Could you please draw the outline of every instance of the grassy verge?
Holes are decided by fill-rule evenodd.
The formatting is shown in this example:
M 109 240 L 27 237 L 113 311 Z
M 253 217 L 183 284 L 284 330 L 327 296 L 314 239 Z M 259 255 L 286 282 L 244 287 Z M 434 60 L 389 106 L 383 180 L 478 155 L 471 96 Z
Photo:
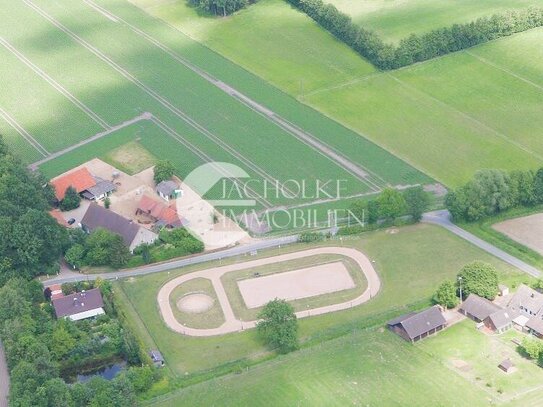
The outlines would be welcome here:
M 541 212 L 543 211 L 543 205 L 527 208 L 516 208 L 492 217 L 486 219 L 482 221 L 473 223 L 461 223 L 459 226 L 508 253 L 538 268 L 543 269 L 543 256 L 531 249 L 515 241 L 494 229 L 492 225 L 505 220 L 517 218 Z

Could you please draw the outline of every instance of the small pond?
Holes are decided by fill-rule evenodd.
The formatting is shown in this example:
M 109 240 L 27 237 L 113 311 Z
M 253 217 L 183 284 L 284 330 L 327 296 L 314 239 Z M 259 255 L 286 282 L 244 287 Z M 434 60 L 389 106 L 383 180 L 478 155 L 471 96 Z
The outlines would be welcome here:
M 122 370 L 126 368 L 126 362 L 122 361 L 112 365 L 106 366 L 96 370 L 85 372 L 85 374 L 78 374 L 76 381 L 80 383 L 84 383 L 90 380 L 94 377 L 99 376 L 107 380 L 111 380 L 117 376 Z

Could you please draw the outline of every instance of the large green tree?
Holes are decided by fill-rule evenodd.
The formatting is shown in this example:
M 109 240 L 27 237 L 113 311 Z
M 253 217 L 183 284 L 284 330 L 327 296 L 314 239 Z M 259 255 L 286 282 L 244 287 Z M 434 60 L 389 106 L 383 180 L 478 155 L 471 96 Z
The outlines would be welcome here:
M 428 193 L 425 192 L 421 186 L 410 188 L 404 192 L 404 198 L 406 202 L 407 212 L 412 218 L 415 222 L 419 222 L 421 219 L 423 214 L 428 208 L 430 201 Z
M 404 197 L 398 190 L 391 188 L 385 188 L 381 193 L 377 199 L 377 201 L 379 208 L 379 216 L 384 219 L 390 219 L 392 220 L 406 213 L 407 209 L 407 205 Z
M 81 198 L 77 192 L 74 188 L 70 186 L 66 189 L 64 199 L 61 201 L 59 206 L 62 211 L 68 211 L 76 209 L 80 206 Z
M 433 297 L 433 302 L 442 306 L 448 309 L 453 308 L 458 304 L 459 300 L 456 294 L 457 288 L 455 284 L 451 281 L 447 280 L 441 284 L 436 292 Z
M 102 228 L 98 228 L 92 232 L 90 236 L 86 239 L 85 246 L 86 250 L 85 263 L 92 266 L 110 266 L 114 268 L 119 268 L 125 265 L 128 261 L 130 257 L 130 253 L 121 236 Z
M 175 168 L 172 162 L 168 160 L 162 160 L 157 162 L 154 168 L 154 180 L 156 184 L 158 184 L 163 181 L 171 179 L 175 173 Z
M 496 269 L 490 264 L 478 261 L 475 261 L 464 266 L 461 270 L 457 277 L 458 284 L 462 289 L 462 296 L 465 298 L 472 293 L 490 300 L 494 299 L 498 293 L 498 275 Z
M 260 320 L 257 325 L 258 332 L 272 349 L 276 349 L 280 353 L 287 353 L 298 348 L 298 322 L 292 306 L 283 300 L 277 299 L 268 302 L 258 316 Z

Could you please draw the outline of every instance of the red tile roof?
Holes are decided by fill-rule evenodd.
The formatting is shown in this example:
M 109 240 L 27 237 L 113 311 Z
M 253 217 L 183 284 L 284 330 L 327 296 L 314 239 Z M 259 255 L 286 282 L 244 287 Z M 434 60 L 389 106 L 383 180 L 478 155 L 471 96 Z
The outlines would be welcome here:
M 51 181 L 52 186 L 54 187 L 57 200 L 61 201 L 64 198 L 66 190 L 71 186 L 79 193 L 83 192 L 83 191 L 96 185 L 96 182 L 94 178 L 90 173 L 87 168 L 83 167 L 83 168 L 76 170 L 61 176 Z
M 144 195 L 141 199 L 137 209 L 160 221 L 162 221 L 169 225 L 175 226 L 176 224 L 180 226 L 181 222 L 178 214 L 175 209 L 167 206 L 161 202 L 156 201 L 148 196 Z

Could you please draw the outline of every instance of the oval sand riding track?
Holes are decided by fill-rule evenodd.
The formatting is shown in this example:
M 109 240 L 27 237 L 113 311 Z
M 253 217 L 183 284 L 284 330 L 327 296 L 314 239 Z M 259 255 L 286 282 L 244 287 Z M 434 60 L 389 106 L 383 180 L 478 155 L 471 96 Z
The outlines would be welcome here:
M 367 279 L 367 288 L 360 296 L 350 301 L 297 312 L 296 317 L 301 318 L 347 309 L 365 303 L 376 295 L 380 289 L 380 280 L 369 259 L 362 253 L 354 249 L 339 247 L 323 247 L 276 256 L 230 265 L 211 268 L 180 276 L 166 283 L 160 290 L 157 297 L 160 312 L 167 326 L 177 332 L 191 336 L 209 336 L 220 335 L 255 327 L 257 321 L 240 321 L 235 316 L 220 278 L 227 273 L 240 270 L 303 258 L 305 257 L 326 254 L 335 254 L 349 257 L 357 263 Z M 225 322 L 219 327 L 211 329 L 196 329 L 183 326 L 175 317 L 170 302 L 170 296 L 173 290 L 179 285 L 195 278 L 206 278 L 211 280 L 224 314 Z

